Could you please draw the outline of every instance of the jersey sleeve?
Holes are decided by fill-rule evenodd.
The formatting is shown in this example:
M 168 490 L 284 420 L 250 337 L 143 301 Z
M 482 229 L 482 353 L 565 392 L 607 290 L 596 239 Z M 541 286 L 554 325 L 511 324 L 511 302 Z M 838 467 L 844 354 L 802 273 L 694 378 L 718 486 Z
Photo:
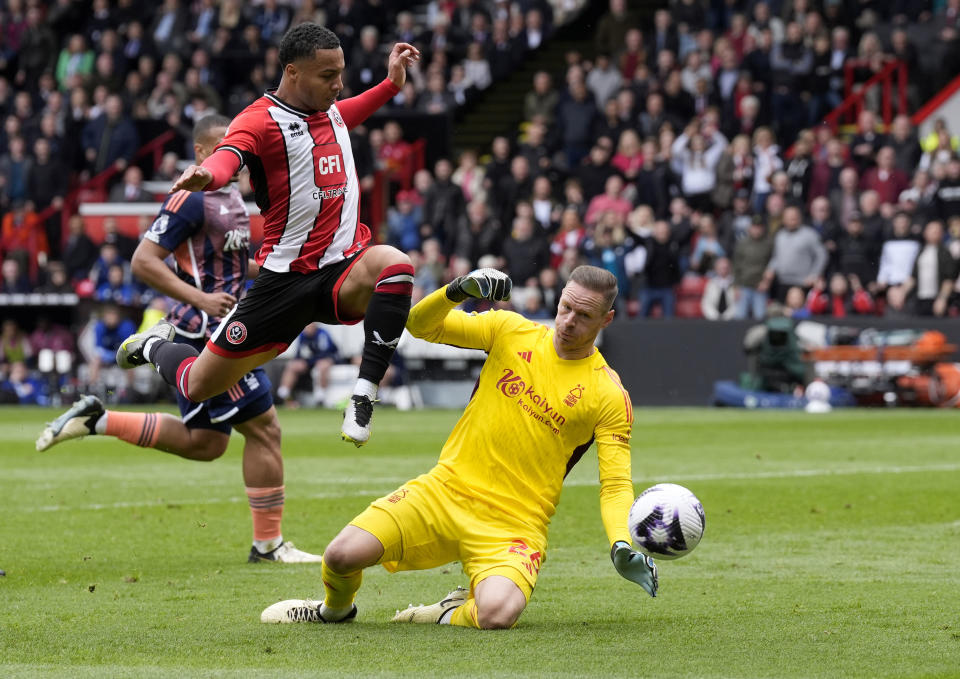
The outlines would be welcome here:
M 394 83 L 388 79 L 384 79 L 381 83 L 356 96 L 340 101 L 335 105 L 348 129 L 352 129 L 361 124 L 371 115 L 400 91 Z
M 603 366 L 604 375 L 601 379 L 608 378 L 610 383 L 603 393 L 603 400 L 600 405 L 598 421 L 594 432 L 597 448 L 599 468 L 601 518 L 610 544 L 623 540 L 629 544 L 631 540 L 628 528 L 628 514 L 634 498 L 631 470 L 631 454 L 630 443 L 633 420 L 632 406 L 629 394 L 623 387 L 616 373 L 608 367 Z
M 442 287 L 429 295 L 419 302 L 411 309 L 406 328 L 412 335 L 430 342 L 465 348 L 480 349 L 489 352 L 492 348 L 497 336 L 507 329 L 526 321 L 520 316 L 510 311 L 490 311 L 482 313 L 468 313 L 455 309 L 456 304 L 446 297 L 446 287 Z
M 245 154 L 260 155 L 264 136 L 264 114 L 259 108 L 247 108 L 232 120 L 223 139 L 216 147 L 214 151 L 226 150 L 235 154 L 239 160 L 241 169 L 246 163 Z
M 203 194 L 182 190 L 168 196 L 161 208 L 160 213 L 145 234 L 145 238 L 172 252 L 181 244 L 188 239 L 202 227 L 204 220 Z

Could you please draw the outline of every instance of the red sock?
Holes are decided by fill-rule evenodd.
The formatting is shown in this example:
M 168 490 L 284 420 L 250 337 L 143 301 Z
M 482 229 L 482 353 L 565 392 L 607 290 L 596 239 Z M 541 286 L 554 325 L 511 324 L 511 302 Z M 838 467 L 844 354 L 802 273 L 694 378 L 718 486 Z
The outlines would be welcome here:
M 107 411 L 105 434 L 112 436 L 141 447 L 154 447 L 159 437 L 161 415 L 154 413 L 135 413 L 115 411 Z
M 246 487 L 253 523 L 253 539 L 259 541 L 271 540 L 281 536 L 281 523 L 284 501 L 284 486 L 269 488 L 258 488 Z

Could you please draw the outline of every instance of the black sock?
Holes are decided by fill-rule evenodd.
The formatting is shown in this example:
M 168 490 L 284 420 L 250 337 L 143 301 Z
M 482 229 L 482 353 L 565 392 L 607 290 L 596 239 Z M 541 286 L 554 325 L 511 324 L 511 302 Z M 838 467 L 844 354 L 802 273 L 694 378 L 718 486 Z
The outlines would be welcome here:
M 150 362 L 157 367 L 158 372 L 165 381 L 172 386 L 177 387 L 177 373 L 181 364 L 185 359 L 198 356 L 199 352 L 190 345 L 159 339 L 154 342 L 150 349 Z
M 410 307 L 413 277 L 413 267 L 405 264 L 387 267 L 381 274 L 375 287 L 366 311 L 364 320 L 365 332 L 365 342 L 358 376 L 375 384 L 379 384 L 389 366 L 406 323 Z

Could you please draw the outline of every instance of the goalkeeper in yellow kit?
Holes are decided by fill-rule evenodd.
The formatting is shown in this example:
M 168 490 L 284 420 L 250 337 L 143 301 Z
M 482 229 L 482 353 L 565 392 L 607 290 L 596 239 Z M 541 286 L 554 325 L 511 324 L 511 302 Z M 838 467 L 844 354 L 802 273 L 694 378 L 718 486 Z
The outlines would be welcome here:
M 412 307 L 406 327 L 413 335 L 433 342 L 480 349 L 489 354 L 472 398 L 445 444 L 436 467 L 372 503 L 334 538 L 323 554 L 324 601 L 285 600 L 266 608 L 260 617 L 263 622 L 343 622 L 356 618 L 355 594 L 360 587 L 364 568 L 381 563 L 388 571 L 425 569 L 460 560 L 470 588 L 459 588 L 436 604 L 401 610 L 393 620 L 450 624 L 487 629 L 513 627 L 529 600 L 546 554 L 548 524 L 559 500 L 565 475 L 595 441 L 599 462 L 601 513 L 616 571 L 656 596 L 657 572 L 653 560 L 630 549 L 627 516 L 633 497 L 629 444 L 633 417 L 630 396 L 594 345 L 598 332 L 612 321 L 617 285 L 613 275 L 597 267 L 581 266 L 573 272 L 561 295 L 554 330 L 505 310 L 472 315 L 453 309 L 468 296 L 496 301 L 509 298 L 511 281 L 499 271 L 484 268 L 457 279 Z

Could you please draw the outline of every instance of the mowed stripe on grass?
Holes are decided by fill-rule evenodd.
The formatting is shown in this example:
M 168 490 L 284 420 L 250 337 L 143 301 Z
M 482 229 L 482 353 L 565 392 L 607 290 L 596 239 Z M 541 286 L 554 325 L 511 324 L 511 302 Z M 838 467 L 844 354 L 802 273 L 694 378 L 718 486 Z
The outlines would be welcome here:
M 516 631 L 484 634 L 432 626 L 404 627 L 387 623 L 396 607 L 436 600 L 463 580 L 458 566 L 394 575 L 370 568 L 359 596 L 360 620 L 350 627 L 263 626 L 257 621 L 260 610 L 277 599 L 320 594 L 317 568 L 250 566 L 242 562 L 249 538 L 249 518 L 239 470 L 239 437 L 221 462 L 196 464 L 99 438 L 64 445 L 39 455 L 31 442 L 50 411 L 0 409 L 0 489 L 6 521 L 0 522 L 0 565 L 9 575 L 0 579 L 0 674 L 7 676 L 231 676 L 262 672 L 277 676 L 516 676 L 839 677 L 960 676 L 960 502 L 960 467 L 955 442 L 960 429 L 955 412 L 851 411 L 814 419 L 799 413 L 755 413 L 709 410 L 638 410 L 634 438 L 634 475 L 638 493 L 648 482 L 675 481 L 692 487 L 706 507 L 707 529 L 703 544 L 687 559 L 661 563 L 661 596 L 653 601 L 613 572 L 599 515 L 596 457 L 590 452 L 571 475 L 551 531 L 551 543 L 534 599 Z M 377 414 L 373 441 L 360 451 L 336 442 L 339 413 L 281 411 L 288 499 L 283 532 L 305 549 L 317 551 L 375 496 L 430 468 L 457 412 L 397 413 L 386 409 Z

